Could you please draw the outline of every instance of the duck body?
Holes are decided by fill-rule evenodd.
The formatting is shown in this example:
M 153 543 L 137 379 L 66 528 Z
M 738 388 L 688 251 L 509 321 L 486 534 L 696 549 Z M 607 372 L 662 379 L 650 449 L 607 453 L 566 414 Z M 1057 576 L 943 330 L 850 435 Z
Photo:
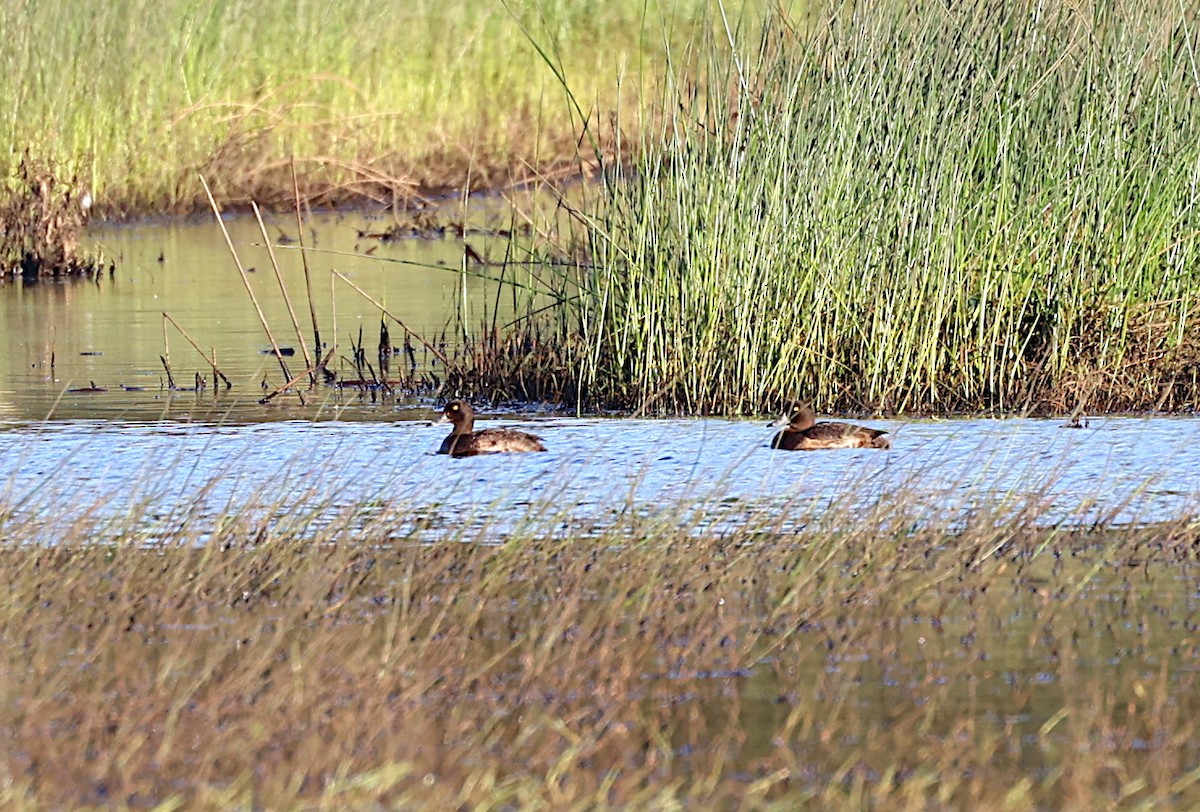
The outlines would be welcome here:
M 444 439 L 437 453 L 449 455 L 456 458 L 491 453 L 518 452 L 543 452 L 547 450 L 538 437 L 527 433 L 509 429 L 486 429 L 477 432 L 473 430 L 474 416 L 473 408 L 466 401 L 456 400 L 448 403 L 436 424 L 453 423 L 452 433 Z
M 868 428 L 841 422 L 817 422 L 811 407 L 803 406 L 771 425 L 775 428 L 783 428 L 772 439 L 771 448 L 785 450 L 811 450 L 857 448 L 868 448 L 891 449 L 891 443 L 886 431 Z

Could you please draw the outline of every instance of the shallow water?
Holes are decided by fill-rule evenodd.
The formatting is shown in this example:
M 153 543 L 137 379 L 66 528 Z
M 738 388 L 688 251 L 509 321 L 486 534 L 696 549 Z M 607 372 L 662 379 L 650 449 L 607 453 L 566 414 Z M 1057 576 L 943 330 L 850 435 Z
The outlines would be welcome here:
M 228 415 L 247 421 L 289 419 L 296 397 L 280 398 L 267 409 L 259 406 L 264 378 L 272 388 L 283 383 L 283 374 L 218 225 L 211 218 L 96 228 L 88 236 L 116 265 L 116 272 L 95 282 L 0 283 L 0 419 L 86 418 L 95 417 L 150 420 L 203 413 L 216 420 Z M 468 330 L 494 322 L 501 325 L 523 304 L 521 289 L 488 281 L 501 273 L 496 268 L 473 265 L 461 273 L 465 244 L 486 258 L 504 251 L 507 242 L 490 235 L 507 224 L 486 207 L 472 219 L 479 226 L 462 238 L 378 240 L 360 235 L 383 232 L 393 222 L 386 215 L 325 214 L 312 218 L 304 243 L 321 250 L 309 253 L 311 286 L 324 352 L 337 345 L 329 367 L 357 378 L 346 362 L 359 338 L 374 367 L 380 335 L 380 309 L 332 273 L 341 272 L 428 341 L 456 343 L 461 333 L 450 328 L 457 310 Z M 303 345 L 314 341 L 301 253 L 292 242 L 272 244 L 301 331 L 297 334 L 256 222 L 247 216 L 225 221 L 253 292 L 282 351 L 291 376 L 304 371 Z M 175 328 L 165 323 L 165 311 L 234 383 L 232 390 L 201 395 L 169 391 L 161 356 L 168 357 L 177 386 L 193 386 L 195 374 L 211 379 L 211 367 Z M 275 216 L 267 227 L 272 240 L 295 240 L 294 218 Z M 440 375 L 435 359 L 414 339 L 418 365 Z M 403 331 L 389 320 L 391 344 L 403 346 Z M 359 398 L 348 392 L 339 402 L 356 408 Z
M 7 501 L 26 513 L 65 522 L 73 516 L 118 517 L 132 513 L 164 521 L 174 516 L 234 512 L 245 507 L 278 515 L 342 510 L 394 516 L 397 535 L 430 539 L 446 536 L 495 541 L 526 525 L 585 534 L 590 526 L 651 520 L 668 505 L 672 524 L 698 528 L 755 521 L 781 529 L 791 529 L 823 514 L 885 512 L 894 503 L 950 523 L 983 506 L 1014 510 L 1035 504 L 1043 521 L 1138 523 L 1200 514 L 1200 450 L 1188 439 L 1200 426 L 1196 418 L 1113 418 L 1093 421 L 1090 429 L 1062 429 L 1057 421 L 1032 419 L 869 421 L 895 433 L 892 451 L 780 452 L 767 447 L 771 432 L 762 421 L 523 418 L 482 418 L 479 426 L 518 425 L 543 437 L 549 453 L 495 455 L 457 460 L 434 454 L 446 430 L 428 425 L 432 410 L 394 408 L 386 418 L 368 422 L 337 420 L 224 425 L 208 422 L 83 420 L 12 422 L 0 426 L 0 481 Z

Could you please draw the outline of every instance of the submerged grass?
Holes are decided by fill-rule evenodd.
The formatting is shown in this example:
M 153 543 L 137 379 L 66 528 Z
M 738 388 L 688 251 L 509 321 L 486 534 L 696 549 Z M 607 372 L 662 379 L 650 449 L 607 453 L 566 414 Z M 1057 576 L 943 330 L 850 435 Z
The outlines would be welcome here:
M 1094 7 L 1062 2 L 809 4 L 805 15 L 775 13 L 760 34 L 731 31 L 747 39 L 732 55 L 719 37 L 671 57 L 662 127 L 639 141 L 640 160 L 610 166 L 585 238 L 584 263 L 570 281 L 582 294 L 555 312 L 560 330 L 580 338 L 576 370 L 584 404 L 696 413 L 753 413 L 802 396 L 827 410 L 911 412 L 1190 409 L 1200 404 L 1200 110 L 1196 8 L 1164 0 L 1125 0 Z
M 898 499 L 865 514 L 796 507 L 809 521 L 801 532 L 781 532 L 781 517 L 759 516 L 736 529 L 704 530 L 664 508 L 650 522 L 630 514 L 583 538 L 562 538 L 562 525 L 549 505 L 498 548 L 485 530 L 462 529 L 444 543 L 418 543 L 403 507 L 263 513 L 246 508 L 183 522 L 136 515 L 107 524 L 84 510 L 77 521 L 16 522 L 21 505 L 4 506 L 0 569 L 9 596 L 0 608 L 0 796 L 6 808 L 73 806 L 412 806 L 446 808 L 652 808 L 684 803 L 705 808 L 827 806 L 910 808 L 1194 808 L 1200 801 L 1197 554 L 1200 530 L 1194 522 L 1128 529 L 1044 527 L 1037 503 L 979 510 L 964 526 L 931 521 L 918 501 Z

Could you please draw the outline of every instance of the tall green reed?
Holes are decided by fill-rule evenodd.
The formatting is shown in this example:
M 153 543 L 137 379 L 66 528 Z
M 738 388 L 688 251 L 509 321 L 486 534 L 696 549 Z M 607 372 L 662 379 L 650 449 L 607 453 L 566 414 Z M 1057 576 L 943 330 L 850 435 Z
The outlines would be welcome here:
M 1065 408 L 1090 395 L 1092 407 L 1181 406 L 1198 402 L 1197 347 L 1200 152 L 1200 76 L 1194 56 L 1195 10 L 1159 0 L 1129 0 L 1092 9 L 1059 2 L 812 4 L 803 15 L 770 15 L 753 45 L 732 53 L 718 37 L 672 55 L 660 126 L 643 139 L 640 159 L 607 173 L 602 212 L 591 232 L 585 320 L 589 343 L 580 374 L 595 403 L 647 404 L 689 412 L 749 412 L 802 396 L 830 409 L 924 410 Z

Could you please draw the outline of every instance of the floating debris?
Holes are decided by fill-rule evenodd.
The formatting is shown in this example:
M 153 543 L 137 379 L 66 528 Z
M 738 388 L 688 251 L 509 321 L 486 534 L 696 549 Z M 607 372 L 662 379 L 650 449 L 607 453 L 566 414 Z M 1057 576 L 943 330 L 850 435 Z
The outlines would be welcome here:
M 81 387 L 71 388 L 67 390 L 70 393 L 79 393 L 84 394 L 101 393 L 108 392 L 107 388 L 97 386 L 94 381 L 89 381 L 89 385 L 85 387 Z

